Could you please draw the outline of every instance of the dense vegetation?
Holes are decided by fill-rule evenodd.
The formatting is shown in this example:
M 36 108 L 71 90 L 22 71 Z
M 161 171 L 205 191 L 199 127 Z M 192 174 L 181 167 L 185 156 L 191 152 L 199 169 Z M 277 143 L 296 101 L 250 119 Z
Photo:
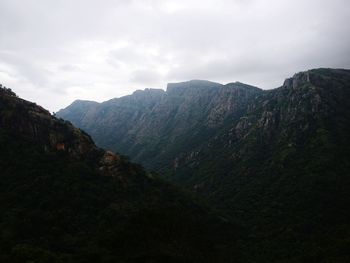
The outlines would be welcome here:
M 80 112 L 74 109 L 80 108 L 80 101 L 58 114 L 90 132 L 105 147 L 120 149 L 149 168 L 161 171 L 171 180 L 208 199 L 215 207 L 219 208 L 248 229 L 248 233 L 242 241 L 242 249 L 246 256 L 245 261 L 260 262 L 349 262 L 350 232 L 348 221 L 350 217 L 350 166 L 348 161 L 350 154 L 350 71 L 338 69 L 318 69 L 296 74 L 293 78 L 287 79 L 282 87 L 272 90 L 264 91 L 240 83 L 221 85 L 205 82 L 190 82 L 171 85 L 171 89 L 151 100 L 147 94 L 143 98 L 127 97 L 127 101 L 140 100 L 136 110 L 126 106 L 122 103 L 126 98 L 117 99 L 87 107 Z M 121 135 L 121 123 L 131 128 Z M 104 134 L 96 133 L 96 129 L 103 130 Z M 74 118 L 69 118 L 75 112 Z
M 93 145 L 89 137 L 66 122 L 57 119 L 41 108 L 18 98 L 14 94 L 0 91 L 0 244 L 0 262 L 38 262 L 42 263 L 55 262 L 238 262 L 241 253 L 237 248 L 238 233 L 235 226 L 214 214 L 203 204 L 184 192 L 156 178 L 155 174 L 146 173 L 141 166 L 130 163 L 125 157 L 108 154 L 115 159 L 103 159 L 105 152 Z M 111 168 L 100 164 L 104 161 L 116 162 L 116 169 L 105 173 L 102 168 Z M 65 147 L 55 147 L 64 143 Z

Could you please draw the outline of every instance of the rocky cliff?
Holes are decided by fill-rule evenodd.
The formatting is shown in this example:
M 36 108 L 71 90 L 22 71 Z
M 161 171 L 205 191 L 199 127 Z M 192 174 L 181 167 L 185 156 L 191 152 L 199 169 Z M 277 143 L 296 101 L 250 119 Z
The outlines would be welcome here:
M 98 104 L 87 102 L 77 101 L 65 109 L 58 112 L 57 115 L 72 122 L 79 127 L 89 132 L 93 137 L 99 146 L 109 149 L 116 150 L 131 157 L 135 161 L 140 162 L 152 169 L 158 169 L 166 166 L 170 167 L 182 152 L 193 148 L 195 144 L 201 143 L 209 138 L 216 132 L 217 128 L 224 126 L 227 120 L 241 114 L 245 109 L 249 101 L 262 91 L 258 88 L 236 82 L 224 85 L 207 81 L 194 80 L 189 82 L 169 84 L 166 92 L 155 90 L 138 91 L 131 95 Z

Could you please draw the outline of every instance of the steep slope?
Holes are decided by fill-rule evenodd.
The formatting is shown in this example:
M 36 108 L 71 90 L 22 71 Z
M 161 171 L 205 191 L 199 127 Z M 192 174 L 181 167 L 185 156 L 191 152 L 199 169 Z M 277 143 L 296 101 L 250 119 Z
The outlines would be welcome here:
M 283 86 L 273 90 L 263 91 L 250 87 L 235 84 L 202 89 L 183 83 L 176 85 L 175 90 L 180 87 L 176 100 L 181 102 L 174 107 L 169 93 L 150 111 L 145 110 L 142 116 L 142 126 L 138 121 L 135 127 L 136 131 L 153 130 L 146 137 L 136 133 L 127 133 L 123 140 L 130 139 L 129 150 L 138 145 L 137 151 L 124 150 L 133 158 L 152 163 L 147 166 L 167 172 L 170 179 L 209 199 L 215 205 L 243 222 L 251 232 L 245 244 L 252 261 L 265 262 L 349 262 L 350 238 L 350 229 L 348 223 L 350 216 L 350 166 L 348 161 L 350 154 L 350 114 L 348 105 L 350 101 L 350 71 L 338 69 L 316 69 L 296 74 L 293 78 L 286 80 Z M 104 146 L 116 147 L 120 142 L 117 137 L 113 143 Z M 166 112 L 174 112 L 174 117 Z
M 155 174 L 147 174 L 140 166 L 130 163 L 123 157 L 96 147 L 89 136 L 69 123 L 51 116 L 49 112 L 37 105 L 18 98 L 11 90 L 0 87 L 0 228 L 0 262 L 236 262 L 240 255 L 236 243 L 237 237 L 235 228 L 228 222 L 212 214 L 208 208 L 193 199 L 187 194 L 155 178 Z
M 190 151 L 177 161 L 177 169 L 173 173 L 173 179 L 206 196 L 218 206 L 239 218 L 254 230 L 255 240 L 253 246 L 257 250 L 252 255 L 261 255 L 261 246 L 266 248 L 264 260 L 268 261 L 272 258 L 282 260 L 287 257 L 296 261 L 337 262 L 347 262 L 349 258 L 348 252 L 350 248 L 349 238 L 350 230 L 348 223 L 350 216 L 350 167 L 349 163 L 350 149 L 350 112 L 348 107 L 350 100 L 350 70 L 340 70 L 320 69 L 296 74 L 292 79 L 287 79 L 282 87 L 262 94 L 248 106 L 248 111 L 238 120 L 234 121 L 206 144 Z
M 131 95 L 98 104 L 92 104 L 88 102 L 77 101 L 65 109 L 58 112 L 57 115 L 72 122 L 79 127 L 87 131 L 91 134 L 98 145 L 107 149 L 117 150 L 123 154 L 130 156 L 132 160 L 140 162 L 148 168 L 164 171 L 172 167 L 178 155 L 193 148 L 212 137 L 221 126 L 225 125 L 225 122 L 242 114 L 249 100 L 262 91 L 251 86 L 240 83 L 231 83 L 226 85 L 200 80 L 193 80 L 188 82 L 168 84 L 167 91 L 153 90 L 137 91 Z

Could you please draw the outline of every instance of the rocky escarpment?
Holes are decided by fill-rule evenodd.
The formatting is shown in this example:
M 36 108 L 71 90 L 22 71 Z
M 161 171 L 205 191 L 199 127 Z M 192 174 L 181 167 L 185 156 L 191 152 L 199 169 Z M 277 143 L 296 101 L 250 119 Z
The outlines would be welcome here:
M 214 82 L 212 82 L 204 80 L 190 80 L 190 81 L 175 83 L 168 83 L 167 87 L 167 91 L 166 91 L 168 95 L 181 96 L 185 93 L 188 94 L 193 94 L 191 95 L 199 94 L 202 92 L 211 91 L 209 90 L 214 90 L 223 86 L 222 84 Z
M 79 127 L 89 132 L 93 137 L 97 144 L 107 149 L 117 150 L 124 154 L 128 155 L 134 160 L 142 163 L 150 168 L 160 168 L 160 166 L 171 166 L 179 154 L 194 147 L 193 145 L 210 138 L 217 128 L 224 126 L 229 118 L 234 118 L 235 115 L 240 116 L 245 109 L 247 102 L 262 91 L 258 88 L 237 82 L 225 85 L 207 81 L 193 80 L 188 82 L 168 84 L 167 91 L 153 90 L 138 91 L 131 95 L 94 105 L 86 109 L 85 107 L 88 102 L 75 102 L 69 107 L 58 112 L 58 116 L 71 121 Z M 79 105 L 86 110 L 75 110 Z
M 97 149 L 89 135 L 88 135 L 68 122 L 57 118 L 53 116 L 46 110 L 34 103 L 29 102 L 15 96 L 7 94 L 4 89 L 0 89 L 0 96 L 1 104 L 0 124 L 2 129 L 8 129 L 33 139 L 44 145 L 49 150 L 59 150 L 68 152 L 73 158 L 84 158 L 88 155 L 90 151 L 97 151 Z
M 339 70 L 319 69 L 299 73 L 285 81 L 282 87 L 272 90 L 261 92 L 248 102 L 244 111 L 229 120 L 226 126 L 219 129 L 217 134 L 204 143 L 176 157 L 176 169 L 178 174 L 180 167 L 184 167 L 185 173 L 191 173 L 199 167 L 203 168 L 207 164 L 213 165 L 216 161 L 222 163 L 230 164 L 228 171 L 236 166 L 242 168 L 244 161 L 248 169 L 251 164 L 267 160 L 273 156 L 266 153 L 272 154 L 281 161 L 288 159 L 289 154 L 294 154 L 296 149 L 302 149 L 308 143 L 313 140 L 314 136 L 318 136 L 327 131 L 332 131 L 332 141 L 343 141 L 337 145 L 342 145 L 347 138 L 341 128 L 347 125 L 347 105 L 350 78 L 348 70 Z M 204 186 L 207 178 L 197 175 L 196 189 L 199 190 L 198 185 Z M 190 176 L 185 179 L 190 181 L 194 178 Z M 343 134 L 340 137 L 334 134 Z M 191 170 L 185 169 L 190 166 Z
M 22 99 L 18 97 L 10 89 L 0 87 L 0 129 L 8 131 L 14 134 L 17 134 L 35 142 L 48 152 L 59 152 L 68 156 L 73 160 L 90 160 L 94 165 L 96 170 L 104 175 L 117 176 L 122 162 L 120 157 L 112 152 L 106 152 L 96 146 L 90 136 L 78 128 L 74 127 L 69 121 L 65 121 L 54 116 L 48 111 L 34 103 Z

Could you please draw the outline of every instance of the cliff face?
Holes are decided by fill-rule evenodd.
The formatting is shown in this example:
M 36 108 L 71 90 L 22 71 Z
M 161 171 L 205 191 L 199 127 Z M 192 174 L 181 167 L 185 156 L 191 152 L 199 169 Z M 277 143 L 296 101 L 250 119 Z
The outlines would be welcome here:
M 53 116 L 46 110 L 34 103 L 29 102 L 10 94 L 7 94 L 4 89 L 0 89 L 0 109 L 1 113 L 0 118 L 0 127 L 16 134 L 20 134 L 29 138 L 35 141 L 39 144 L 43 146 L 48 150 L 55 150 L 66 151 L 74 158 L 81 159 L 85 158 L 89 155 L 99 151 L 97 147 L 94 144 L 90 136 L 73 126 L 70 122 L 59 119 Z
M 261 92 L 248 102 L 239 115 L 231 115 L 230 119 L 226 119 L 226 125 L 216 129 L 216 133 L 207 140 L 187 151 L 179 152 L 176 158 L 175 166 L 170 177 L 198 191 L 218 197 L 223 193 L 233 196 L 241 190 L 243 181 L 252 181 L 256 180 L 255 174 L 267 169 L 264 173 L 283 173 L 291 169 L 301 169 L 308 167 L 299 167 L 299 162 L 312 163 L 316 166 L 321 164 L 321 159 L 325 161 L 323 165 L 332 166 L 338 164 L 340 159 L 349 155 L 349 140 L 350 114 L 348 109 L 350 86 L 350 72 L 346 70 L 338 70 L 320 69 L 296 74 L 293 78 L 287 79 L 282 87 L 272 90 Z M 337 160 L 333 157 L 338 151 L 342 153 Z M 344 162 L 342 167 L 336 167 L 345 170 Z
M 245 109 L 249 100 L 253 99 L 256 95 L 262 92 L 260 89 L 240 83 L 231 83 L 226 85 L 205 81 L 194 80 L 189 82 L 169 84 L 166 92 L 155 90 L 138 91 L 131 95 L 109 101 L 86 108 L 86 102 L 76 102 L 65 109 L 58 112 L 58 116 L 71 121 L 79 127 L 89 132 L 93 137 L 99 146 L 109 149 L 116 150 L 131 157 L 135 161 L 140 162 L 150 168 L 156 169 L 172 166 L 174 161 L 181 152 L 192 148 L 193 144 L 197 144 L 210 138 L 218 128 L 222 127 L 228 119 L 241 114 Z M 80 105 L 84 110 L 74 110 Z

